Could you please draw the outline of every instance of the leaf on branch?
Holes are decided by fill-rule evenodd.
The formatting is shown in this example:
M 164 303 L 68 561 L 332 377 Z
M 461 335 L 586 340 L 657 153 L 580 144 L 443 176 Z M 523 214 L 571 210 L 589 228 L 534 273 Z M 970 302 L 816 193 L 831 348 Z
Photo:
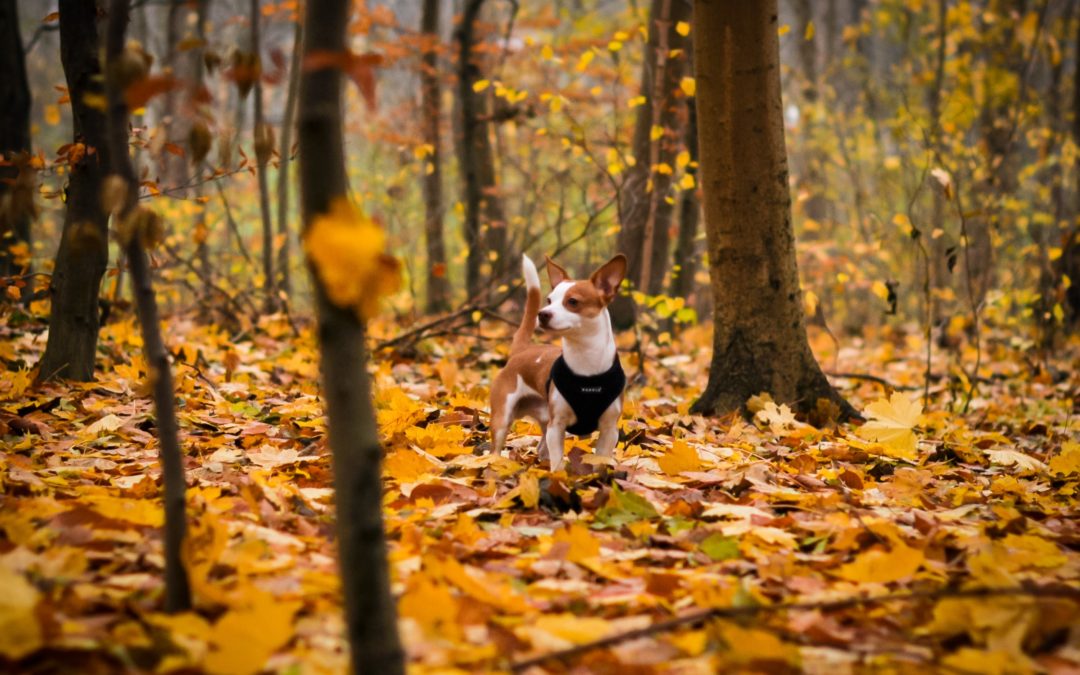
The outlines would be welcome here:
M 375 68 L 383 63 L 383 55 L 372 52 L 358 54 L 348 50 L 343 53 L 326 51 L 314 51 L 306 56 L 303 69 L 307 72 L 325 69 L 334 68 L 341 70 L 351 79 L 358 88 L 369 109 L 374 109 L 376 105 L 376 93 Z
M 333 200 L 328 213 L 316 216 L 305 232 L 303 240 L 304 248 L 330 301 L 340 307 L 353 309 L 363 320 L 374 315 L 380 298 L 396 290 L 400 282 L 399 262 L 385 252 L 386 236 L 382 228 L 353 205 L 345 196 Z

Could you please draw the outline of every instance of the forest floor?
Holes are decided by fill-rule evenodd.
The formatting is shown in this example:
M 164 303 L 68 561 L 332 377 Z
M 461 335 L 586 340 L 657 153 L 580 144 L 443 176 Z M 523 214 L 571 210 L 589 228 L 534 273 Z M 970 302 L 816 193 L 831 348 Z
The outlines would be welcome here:
M 934 356 L 929 406 L 922 411 L 924 348 L 916 330 L 871 329 L 836 352 L 826 337 L 817 346 L 827 372 L 875 375 L 898 389 L 867 379 L 833 378 L 844 394 L 872 420 L 865 425 L 807 426 L 765 399 L 756 418 L 707 419 L 687 413 L 707 374 L 707 330 L 684 331 L 672 345 L 647 347 L 644 383 L 632 383 L 622 424 L 623 441 L 610 465 L 590 454 L 590 442 L 575 441 L 567 472 L 553 476 L 535 458 L 538 428 L 519 422 L 503 457 L 486 453 L 487 385 L 510 341 L 467 338 L 429 340 L 408 356 L 377 352 L 374 366 L 379 424 L 385 441 L 385 517 L 403 637 L 414 672 L 483 672 L 516 668 L 527 672 L 712 673 L 719 669 L 830 672 L 934 668 L 949 672 L 1076 672 L 1080 667 L 1080 462 L 1077 349 L 1040 364 L 1012 335 L 986 335 L 979 382 L 967 413 L 962 412 L 974 350 L 969 344 Z M 141 340 L 131 318 L 117 319 L 102 329 L 97 382 L 33 387 L 29 371 L 45 345 L 40 322 L 0 328 L 0 485 L 0 662 L 37 672 L 82 671 L 341 672 L 347 664 L 333 539 L 331 470 L 318 395 L 316 346 L 308 329 L 295 336 L 286 322 L 271 318 L 243 339 L 173 316 L 166 334 L 173 351 L 188 482 L 189 534 L 186 556 L 197 606 L 194 612 L 170 616 L 161 612 L 160 476 Z M 624 633 L 617 641 L 530 667 L 529 659 Z M 627 372 L 638 371 L 635 355 L 625 351 Z

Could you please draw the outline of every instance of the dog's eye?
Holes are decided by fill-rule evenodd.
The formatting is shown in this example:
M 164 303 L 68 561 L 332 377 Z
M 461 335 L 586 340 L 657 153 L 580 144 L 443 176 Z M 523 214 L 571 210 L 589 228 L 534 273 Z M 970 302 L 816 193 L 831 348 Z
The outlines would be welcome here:
M 570 298 L 567 300 L 567 304 L 571 307 L 576 307 L 579 303 L 579 301 L 575 298 Z
M 551 304 L 551 299 L 549 298 L 546 299 L 546 304 L 549 305 Z

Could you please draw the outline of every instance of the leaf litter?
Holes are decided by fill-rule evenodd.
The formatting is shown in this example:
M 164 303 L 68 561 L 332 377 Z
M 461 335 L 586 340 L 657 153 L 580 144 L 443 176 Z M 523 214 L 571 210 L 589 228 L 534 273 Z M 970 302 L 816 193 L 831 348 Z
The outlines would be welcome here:
M 755 415 L 712 420 L 688 413 L 707 371 L 707 333 L 692 327 L 668 345 L 647 347 L 645 384 L 630 388 L 615 461 L 593 456 L 589 440 L 570 439 L 567 472 L 552 475 L 536 459 L 537 425 L 519 421 L 502 457 L 487 453 L 487 386 L 509 343 L 485 349 L 468 339 L 428 340 L 412 354 L 375 359 L 376 405 L 385 447 L 384 506 L 400 626 L 414 672 L 502 671 L 538 657 L 628 633 L 635 637 L 532 665 L 527 672 L 596 671 L 710 673 L 722 668 L 764 671 L 939 667 L 962 672 L 1065 672 L 1080 667 L 1080 523 L 1076 508 L 1080 458 L 1076 420 L 1077 356 L 1068 351 L 1052 369 L 1030 369 L 1005 338 L 991 341 L 986 383 L 962 416 L 959 389 L 940 379 L 923 410 L 918 344 L 902 356 L 888 332 L 837 355 L 844 370 L 870 363 L 901 391 L 854 379 L 835 380 L 867 418 L 866 424 L 811 426 L 765 396 L 750 402 Z M 341 672 L 347 666 L 334 542 L 332 480 L 317 383 L 317 351 L 311 334 L 269 317 L 245 340 L 179 318 L 170 326 L 189 499 L 189 537 L 185 554 L 197 605 L 192 613 L 161 613 L 160 477 L 152 413 L 136 327 L 128 320 L 103 327 L 98 382 L 34 387 L 27 373 L 43 347 L 39 334 L 7 330 L 0 409 L 2 508 L 0 512 L 0 657 L 27 667 L 249 673 L 262 671 Z M 718 607 L 719 617 L 651 632 L 649 626 Z M 1038 593 L 983 597 L 934 593 L 988 588 L 1036 589 Z M 929 594 L 921 598 L 843 605 L 843 601 L 898 593 Z M 796 602 L 802 609 L 757 612 L 758 608 Z M 376 322 L 373 336 L 388 336 L 392 325 Z M 628 373 L 639 368 L 631 353 L 623 352 Z

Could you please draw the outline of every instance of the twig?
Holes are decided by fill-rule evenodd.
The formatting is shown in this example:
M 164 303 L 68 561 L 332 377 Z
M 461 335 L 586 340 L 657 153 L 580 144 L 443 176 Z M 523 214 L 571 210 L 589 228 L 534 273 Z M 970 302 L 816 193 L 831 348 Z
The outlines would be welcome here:
M 948 598 L 982 598 L 1012 596 L 1068 598 L 1080 601 L 1080 589 L 1068 586 L 1030 587 L 996 588 L 981 587 L 965 589 L 948 588 L 931 591 L 914 591 L 871 597 L 859 597 L 819 602 L 801 602 L 731 607 L 718 607 L 700 610 L 653 624 L 643 628 L 627 631 L 565 649 L 552 652 L 514 663 L 510 667 L 511 672 L 522 672 L 530 668 L 552 661 L 567 661 L 592 651 L 607 648 L 624 642 L 671 631 L 678 628 L 700 624 L 712 619 L 754 617 L 788 611 L 818 610 L 823 611 L 833 611 L 852 608 L 870 604 L 878 604 L 897 601 L 932 600 Z
M 839 372 L 827 372 L 826 375 L 830 377 L 870 381 L 880 384 L 886 389 L 906 391 L 912 391 L 920 389 L 914 386 L 898 385 L 880 377 L 868 374 Z

